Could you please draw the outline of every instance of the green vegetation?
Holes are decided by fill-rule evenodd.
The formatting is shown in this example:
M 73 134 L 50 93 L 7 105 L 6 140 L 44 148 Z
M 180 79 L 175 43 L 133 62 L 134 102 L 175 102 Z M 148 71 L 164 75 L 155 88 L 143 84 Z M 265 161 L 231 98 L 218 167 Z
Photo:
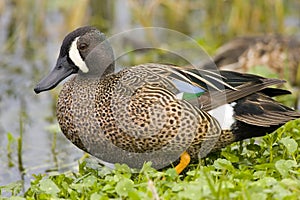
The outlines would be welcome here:
M 199 162 L 201 164 L 192 164 L 183 174 L 178 176 L 173 168 L 167 168 L 161 171 L 158 171 L 152 168 L 150 163 L 146 163 L 139 173 L 125 165 L 116 164 L 114 171 L 100 165 L 90 162 L 83 161 L 79 165 L 79 173 L 72 172 L 60 174 L 46 175 L 36 175 L 31 183 L 31 187 L 26 191 L 23 197 L 27 199 L 57 199 L 61 198 L 76 199 L 107 199 L 111 198 L 124 199 L 242 199 L 298 199 L 300 192 L 300 170 L 299 166 L 300 162 L 300 120 L 296 120 L 288 123 L 273 133 L 265 136 L 258 141 L 252 140 L 233 144 L 225 148 L 221 151 L 211 155 Z M 16 183 L 0 187 L 1 191 L 11 191 L 12 195 L 17 195 L 20 190 L 20 184 Z M 19 197 L 16 199 L 23 199 Z

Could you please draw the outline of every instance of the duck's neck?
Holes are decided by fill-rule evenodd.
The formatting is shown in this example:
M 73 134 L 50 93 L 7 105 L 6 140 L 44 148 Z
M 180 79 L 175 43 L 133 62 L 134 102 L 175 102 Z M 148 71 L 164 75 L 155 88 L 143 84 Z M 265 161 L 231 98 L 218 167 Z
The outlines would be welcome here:
M 109 66 L 104 72 L 102 76 L 106 76 L 108 74 L 114 73 L 115 71 L 115 63 L 113 63 L 110 65 Z
M 85 63 L 88 69 L 88 70 L 87 74 L 81 71 L 79 73 L 80 76 L 92 78 L 100 78 L 110 73 L 114 72 L 115 68 L 115 64 L 114 53 L 112 48 L 109 43 L 106 40 L 96 45 L 89 53 L 85 58 Z
M 88 73 L 81 72 L 83 71 L 79 71 L 78 75 L 80 76 L 78 77 L 85 78 L 100 78 L 106 76 L 108 74 L 114 73 L 115 69 L 115 65 L 116 64 L 112 63 L 107 67 L 94 67 L 96 66 L 89 68 L 92 69 L 87 72 Z

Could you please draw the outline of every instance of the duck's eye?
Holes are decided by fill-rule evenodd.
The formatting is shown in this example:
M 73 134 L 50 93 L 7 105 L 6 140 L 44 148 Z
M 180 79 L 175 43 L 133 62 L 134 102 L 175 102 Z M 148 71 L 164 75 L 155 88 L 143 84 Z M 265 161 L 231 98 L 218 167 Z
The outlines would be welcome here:
M 62 69 L 62 66 L 61 65 L 57 66 L 56 70 L 57 69 L 58 70 Z
M 89 46 L 85 43 L 81 43 L 81 45 L 80 43 L 78 47 L 79 49 L 80 50 L 84 50 Z

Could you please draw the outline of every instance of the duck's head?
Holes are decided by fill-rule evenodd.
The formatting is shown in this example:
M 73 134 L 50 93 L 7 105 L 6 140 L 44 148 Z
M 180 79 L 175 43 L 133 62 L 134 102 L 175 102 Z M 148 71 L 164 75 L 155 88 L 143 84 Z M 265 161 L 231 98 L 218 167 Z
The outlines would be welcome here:
M 114 71 L 114 54 L 112 48 L 109 43 L 104 34 L 97 29 L 93 27 L 89 26 L 84 26 L 86 27 L 81 27 L 68 34 L 63 40 L 58 59 L 55 66 L 48 75 L 39 82 L 34 89 L 35 92 L 38 93 L 49 90 L 55 87 L 63 80 L 72 74 L 78 73 L 79 76 L 87 78 L 98 78 L 106 74 Z

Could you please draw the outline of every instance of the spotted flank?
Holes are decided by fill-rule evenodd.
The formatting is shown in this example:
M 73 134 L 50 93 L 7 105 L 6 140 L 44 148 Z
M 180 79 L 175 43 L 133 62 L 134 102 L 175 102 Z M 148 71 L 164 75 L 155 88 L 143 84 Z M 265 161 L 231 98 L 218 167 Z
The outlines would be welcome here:
M 64 39 L 56 65 L 47 77 L 41 80 L 34 89 L 36 93 L 52 89 L 60 82 L 72 74 L 77 74 L 65 82 L 59 96 L 57 106 L 57 119 L 63 133 L 76 146 L 107 163 L 124 163 L 132 167 L 140 168 L 146 161 L 151 161 L 153 167 L 160 169 L 180 159 L 180 164 L 175 168 L 179 174 L 188 164 L 190 160 L 195 160 L 234 142 L 253 137 L 262 136 L 275 130 L 286 122 L 300 117 L 298 112 L 277 102 L 273 97 L 289 93 L 289 91 L 275 88 L 273 86 L 283 84 L 282 80 L 266 78 L 260 76 L 230 71 L 213 71 L 153 63 L 149 63 L 128 67 L 116 73 L 113 72 L 115 68 L 112 48 L 100 31 L 93 27 L 88 26 L 77 29 L 67 35 Z M 101 48 L 94 48 L 100 44 L 102 44 Z

